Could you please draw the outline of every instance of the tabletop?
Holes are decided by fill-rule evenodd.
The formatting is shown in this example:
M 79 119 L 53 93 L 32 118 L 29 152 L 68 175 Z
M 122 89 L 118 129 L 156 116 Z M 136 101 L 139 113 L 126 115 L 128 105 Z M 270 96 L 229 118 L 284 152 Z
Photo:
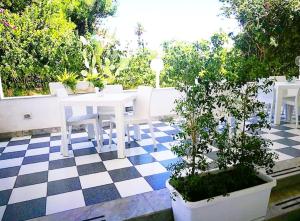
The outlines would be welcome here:
M 71 105 L 82 104 L 99 105 L 112 106 L 117 105 L 121 103 L 125 103 L 133 100 L 137 97 L 135 93 L 125 93 L 105 94 L 98 94 L 94 93 L 92 94 L 88 94 L 73 96 L 68 97 L 60 100 L 61 105 Z

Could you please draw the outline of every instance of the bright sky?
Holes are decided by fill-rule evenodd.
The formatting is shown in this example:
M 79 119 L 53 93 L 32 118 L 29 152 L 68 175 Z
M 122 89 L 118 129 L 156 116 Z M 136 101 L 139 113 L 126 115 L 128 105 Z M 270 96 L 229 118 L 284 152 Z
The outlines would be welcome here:
M 152 49 L 159 49 L 162 42 L 166 40 L 180 40 L 191 41 L 198 40 L 203 38 L 206 39 L 214 33 L 222 29 L 223 31 L 228 32 L 232 31 L 237 32 L 238 28 L 236 21 L 232 19 L 230 20 L 223 17 L 220 10 L 221 4 L 218 0 L 118 0 L 118 9 L 116 15 L 112 18 L 109 19 L 107 25 L 112 32 L 115 32 L 117 38 L 120 39 L 122 44 L 124 45 L 129 41 L 133 42 L 133 47 L 136 43 L 136 37 L 134 32 L 137 22 L 140 22 L 145 28 L 144 38 L 148 45 Z

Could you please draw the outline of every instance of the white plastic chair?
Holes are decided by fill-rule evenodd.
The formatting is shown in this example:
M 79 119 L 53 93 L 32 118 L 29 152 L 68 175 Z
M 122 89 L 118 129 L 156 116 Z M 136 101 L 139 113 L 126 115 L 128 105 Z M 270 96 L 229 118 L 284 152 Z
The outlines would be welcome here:
M 276 98 L 275 95 L 274 85 L 272 85 L 269 87 L 269 91 L 267 94 L 262 91 L 259 91 L 258 94 L 258 100 L 264 103 L 266 103 L 265 104 L 267 108 L 267 112 L 269 112 L 270 113 L 269 118 L 269 122 L 273 121 L 272 120 L 272 117 L 274 113 L 275 101 Z M 286 82 L 286 77 L 284 76 L 272 76 L 268 78 L 271 79 L 275 79 L 275 82 Z M 265 79 L 260 79 L 260 84 L 264 82 Z
M 111 117 L 114 116 L 114 108 L 108 107 L 98 107 L 98 113 L 99 115 L 101 120 L 110 120 Z M 123 91 L 123 86 L 121 85 L 105 85 L 105 86 L 102 92 L 104 94 L 111 94 L 122 93 Z
M 97 143 L 97 147 L 96 148 L 98 152 L 100 152 L 100 148 L 99 133 L 100 129 L 99 128 L 99 115 L 97 114 L 76 115 L 73 115 L 73 112 L 72 107 L 65 107 L 66 125 L 67 123 L 68 131 L 68 143 L 71 144 L 71 142 L 72 126 L 76 126 L 84 124 L 87 125 L 91 124 L 94 126 L 95 134 L 95 138 Z M 61 88 L 56 90 L 56 95 L 61 99 L 68 97 L 67 91 Z
M 133 125 L 148 124 L 151 135 L 153 142 L 154 147 L 156 150 L 156 142 L 154 133 L 153 128 L 151 116 L 150 114 L 151 100 L 153 88 L 148 86 L 139 86 L 137 90 L 137 96 L 136 100 L 134 104 L 134 108 L 133 115 L 126 115 L 124 116 L 125 130 L 127 134 L 128 142 L 130 145 L 130 141 L 129 124 Z M 112 133 L 113 125 L 115 122 L 115 120 L 113 116 L 110 120 L 110 131 L 109 144 L 111 147 L 112 139 Z
M 293 112 L 293 108 L 295 111 L 295 116 L 296 124 L 296 128 L 298 128 L 299 121 L 298 118 L 299 114 L 300 96 L 300 89 L 296 89 L 297 91 L 297 92 L 296 96 L 284 97 L 283 100 L 283 105 L 286 105 L 287 107 L 287 119 L 290 120 Z

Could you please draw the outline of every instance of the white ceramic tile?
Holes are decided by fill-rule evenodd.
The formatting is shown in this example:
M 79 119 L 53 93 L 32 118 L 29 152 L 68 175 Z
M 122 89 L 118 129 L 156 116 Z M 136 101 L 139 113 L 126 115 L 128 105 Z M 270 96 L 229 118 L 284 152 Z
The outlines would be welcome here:
M 136 148 L 131 148 L 125 149 L 125 154 L 127 157 L 139 155 L 148 153 L 141 147 L 134 147 Z
M 116 159 L 105 161 L 103 161 L 104 164 L 107 170 L 112 170 L 128 167 L 132 166 L 131 162 L 126 158 L 122 159 Z
M 101 173 L 96 173 L 82 176 L 78 177 L 80 178 L 81 185 L 83 189 L 92 187 L 104 185 L 113 183 L 113 182 L 108 172 L 99 172 Z
M 140 129 L 149 129 L 149 125 L 147 124 L 143 124 L 145 125 L 140 125 Z M 152 121 L 152 123 L 153 123 L 153 122 Z
M 82 190 L 77 190 L 79 191 L 74 191 L 56 195 L 51 196 L 47 197 L 46 208 L 46 215 L 47 215 L 60 212 L 85 206 L 85 203 L 83 195 Z
M 49 136 L 47 137 L 33 138 L 31 138 L 30 143 L 30 144 L 44 142 L 50 142 L 50 137 Z
M 272 141 L 280 139 L 282 139 L 282 137 L 274 134 L 269 133 L 267 134 L 262 134 L 261 136 L 266 139 L 268 139 Z
M 118 190 L 121 196 L 124 197 L 130 196 L 142 193 L 153 191 L 153 190 L 151 187 L 144 178 L 136 178 L 138 179 L 133 179 L 115 183 L 116 187 Z
M 3 142 L 0 142 L 0 147 L 6 147 L 9 142 L 7 141 Z
M 270 129 L 270 130 L 266 128 L 265 128 L 263 129 L 262 130 L 262 131 L 268 133 L 272 133 L 280 131 L 280 130 L 273 128 Z
M 3 153 L 14 152 L 27 150 L 28 146 L 28 144 L 25 144 L 23 145 L 9 146 L 4 149 Z
M 80 156 L 75 158 L 76 164 L 76 165 L 91 164 L 89 163 L 101 162 L 101 159 L 99 155 L 97 154 L 90 154 L 92 155 L 88 155 Z
M 74 154 L 72 150 L 69 150 L 69 156 L 67 157 L 64 156 L 59 152 L 50 153 L 49 156 L 49 161 L 57 160 L 61 159 L 65 159 L 74 157 Z
M 136 168 L 142 176 L 147 176 L 155 174 L 163 173 L 167 171 L 165 167 L 163 167 L 160 163 L 156 162 L 152 162 L 154 163 L 149 163 L 135 166 Z
M 100 153 L 109 152 L 117 150 L 117 145 L 115 144 L 110 145 L 112 146 L 106 145 L 104 145 L 104 146 L 100 148 Z
M 61 146 L 61 140 L 57 140 L 53 141 L 50 141 L 50 147 L 59 146 Z
M 45 147 L 43 148 L 39 148 L 27 150 L 25 155 L 26 157 L 29 156 L 34 156 L 38 155 L 47 154 L 49 153 L 49 147 Z
M 143 146 L 153 145 L 153 140 L 150 138 L 146 139 L 142 139 L 136 142 L 140 145 Z
M 159 161 L 171 159 L 176 158 L 176 157 L 170 150 L 166 150 L 164 151 L 154 152 L 150 154 L 155 158 L 155 159 Z
M 14 203 L 26 201 L 39 198 L 46 197 L 47 193 L 47 183 L 39 183 L 41 184 L 37 184 L 23 187 L 15 188 L 14 188 L 10 197 L 9 202 L 8 204 L 12 204 Z
M 29 174 L 31 173 L 35 173 L 45 171 L 49 170 L 48 169 L 49 163 L 48 161 L 46 162 L 42 162 L 30 164 L 22 165 L 19 172 L 19 175 Z
M 83 133 L 72 133 L 71 138 L 78 138 L 82 137 L 86 137 L 89 135 L 85 132 L 81 132 Z
M 72 148 L 73 150 L 77 149 L 81 149 L 94 147 L 93 143 L 91 142 L 82 142 L 78 143 L 72 144 Z
M 6 207 L 7 206 L 1 206 L 0 209 L 0 220 L 2 220 Z
M 300 142 L 300 136 L 296 136 L 294 137 L 290 137 L 289 139 Z
M 277 162 L 286 160 L 293 159 L 293 157 L 286 154 L 282 153 L 278 151 L 273 150 L 272 152 L 278 154 L 278 159 L 274 161 L 276 161 Z
M 22 164 L 23 158 L 23 157 L 19 158 L 16 158 L 4 160 L 0 160 L 0 169 L 5 168 L 17 166 L 20 166 Z
M 165 126 L 161 127 L 159 127 L 157 128 L 161 131 L 170 131 L 175 130 L 175 128 L 171 126 Z
M 172 141 L 174 142 L 170 142 L 162 143 L 163 146 L 171 150 L 171 148 L 175 145 L 179 143 L 176 141 Z
M 161 137 L 169 136 L 169 135 L 163 132 L 154 132 L 154 134 L 156 138 Z M 151 136 L 150 132 L 149 135 L 150 136 Z
M 17 177 L 16 176 L 12 177 L 4 178 L 0 179 L 0 191 L 11 189 L 13 189 L 15 182 Z
M 15 137 L 11 138 L 10 142 L 11 141 L 15 141 L 22 140 L 31 139 L 31 136 L 23 136 L 21 137 Z
M 271 146 L 268 148 L 273 149 L 279 149 L 287 147 L 288 146 L 280 143 L 274 142 L 273 141 L 273 145 L 269 145 Z
M 300 129 L 290 129 L 292 130 L 288 130 L 287 132 L 300 136 Z
M 78 175 L 77 169 L 76 166 L 72 166 L 74 167 L 69 167 L 52 170 L 49 170 L 48 175 L 48 182 L 58 180 L 65 179 L 73 177 L 77 177 Z

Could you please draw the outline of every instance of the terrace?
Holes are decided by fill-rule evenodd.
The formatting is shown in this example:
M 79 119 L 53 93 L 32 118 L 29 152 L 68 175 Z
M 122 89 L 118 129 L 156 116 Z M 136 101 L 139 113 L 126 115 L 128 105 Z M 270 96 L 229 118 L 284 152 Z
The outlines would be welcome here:
M 116 132 L 114 128 L 113 133 L 113 146 L 108 146 L 109 128 L 104 126 L 103 145 L 99 153 L 95 150 L 96 141 L 90 139 L 84 127 L 73 130 L 69 147 L 69 156 L 65 157 L 60 153 L 61 143 L 60 122 L 58 109 L 58 98 L 54 95 L 23 98 L 5 98 L 0 100 L 1 131 L 0 154 L 0 195 L 1 201 L 0 214 L 3 220 L 25 220 L 35 218 L 43 220 L 122 220 L 157 213 L 161 215 L 161 220 L 171 220 L 169 193 L 165 189 L 165 184 L 171 173 L 167 169 L 170 164 L 180 160 L 171 150 L 172 145 L 176 142 L 175 137 L 179 130 L 176 126 L 162 120 L 153 121 L 155 137 L 157 144 L 157 150 L 154 149 L 148 125 L 141 125 L 141 140 L 134 139 L 134 128 L 130 126 L 130 144 L 125 138 L 125 158 L 118 158 Z M 279 162 L 283 162 L 285 172 L 294 164 L 285 164 L 300 156 L 300 131 L 290 122 L 285 122 L 283 118 L 280 126 L 273 126 L 270 131 L 263 132 L 263 137 L 273 140 L 273 145 L 269 150 L 278 154 L 279 171 L 283 168 Z M 174 101 L 178 94 L 174 88 L 154 89 L 151 101 L 151 115 L 156 119 L 162 119 L 167 116 L 173 116 Z M 206 156 L 211 165 L 216 158 L 217 148 L 213 148 Z M 284 172 L 274 172 L 274 176 L 286 176 Z M 152 215 L 152 219 L 157 220 L 159 216 Z M 291 175 L 298 173 L 292 169 Z M 134 91 L 126 91 L 123 93 L 134 93 Z M 30 113 L 29 118 L 23 116 Z M 169 211 L 161 214 L 161 211 Z
M 300 220 L 300 129 L 299 125 L 300 89 L 300 55 L 300 9 L 299 0 L 280 1 L 226 0 L 151 1 L 127 0 L 23 0 L 15 1 L 5 0 L 0 2 L 0 221 L 33 221 L 119 221 L 123 220 L 140 221 L 207 221 Z

